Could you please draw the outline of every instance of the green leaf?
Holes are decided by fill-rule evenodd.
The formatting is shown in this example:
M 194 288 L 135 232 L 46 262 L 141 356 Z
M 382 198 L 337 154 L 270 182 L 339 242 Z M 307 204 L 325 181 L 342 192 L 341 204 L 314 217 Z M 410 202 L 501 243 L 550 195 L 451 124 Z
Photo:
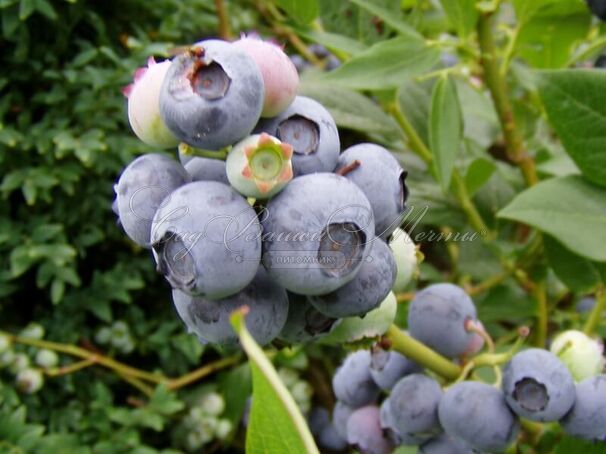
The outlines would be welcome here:
M 319 13 L 319 7 L 318 0 L 277 0 L 278 5 L 287 12 L 287 14 L 297 22 L 304 25 L 309 23 L 317 17 Z
M 572 453 L 595 454 L 606 454 L 606 444 L 604 443 L 583 440 L 569 436 L 564 436 L 556 448 L 555 454 L 568 454 Z
M 602 186 L 606 186 L 606 112 L 606 72 L 598 70 L 563 70 L 539 72 L 539 92 L 547 113 L 550 124 L 554 127 L 566 150 L 584 175 L 591 181 Z
M 367 97 L 355 91 L 332 84 L 310 81 L 303 81 L 299 88 L 299 93 L 317 100 L 330 112 L 338 126 L 368 133 L 392 134 L 397 135 L 399 130 L 396 123 L 374 102 Z
M 365 338 L 372 338 L 380 336 L 384 334 L 395 319 L 397 308 L 397 299 L 392 291 L 379 306 L 368 313 L 363 317 L 351 317 L 343 318 L 331 331 L 327 336 L 321 339 L 321 343 L 336 344 L 341 344 L 363 340 Z
M 292 397 L 280 379 L 274 367 L 254 340 L 246 328 L 243 311 L 235 311 L 231 317 L 231 322 L 234 329 L 239 335 L 241 344 L 248 356 L 252 374 L 253 384 L 253 394 L 246 440 L 246 452 L 251 454 L 262 453 L 291 453 L 296 454 L 304 452 L 312 454 L 319 453 L 305 420 Z
M 576 42 L 584 39 L 588 34 L 591 21 L 590 15 L 586 13 L 552 16 L 537 15 L 521 28 L 517 42 L 516 50 L 518 55 L 525 59 L 534 66 L 540 68 L 558 68 L 566 66 L 572 54 Z
M 479 15 L 479 13 L 475 6 L 476 0 L 440 0 L 441 5 L 453 27 L 456 29 L 459 36 L 464 38 L 474 31 Z
M 381 19 L 389 26 L 401 34 L 404 35 L 416 38 L 421 38 L 421 36 L 415 29 L 405 22 L 392 11 L 374 3 L 362 0 L 349 0 L 353 3 L 377 17 Z
M 422 39 L 407 36 L 387 40 L 374 45 L 367 50 L 355 56 L 335 70 L 328 73 L 324 76 L 325 80 L 337 83 L 346 87 L 360 89 L 380 89 L 395 88 L 401 85 L 403 79 L 420 74 L 428 70 L 438 62 L 440 54 L 438 48 L 427 46 Z
M 463 131 L 461 111 L 455 85 L 449 76 L 441 79 L 435 84 L 432 95 L 429 123 L 429 140 L 437 172 L 438 179 L 445 195 L 448 191 L 453 169 Z
M 472 195 L 484 185 L 490 178 L 496 170 L 496 166 L 495 163 L 485 158 L 476 158 L 469 166 L 465 175 L 465 184 L 470 195 Z
M 491 289 L 484 298 L 477 301 L 478 311 L 478 315 L 484 323 L 489 322 L 505 320 L 530 318 L 534 316 L 536 312 L 536 302 L 527 295 L 523 290 L 516 286 L 512 285 L 499 285 Z
M 433 86 L 429 82 L 419 83 L 411 79 L 402 82 L 397 91 L 397 100 L 402 110 L 410 121 L 414 129 L 426 144 L 429 140 L 428 134 L 429 113 L 431 101 L 431 94 Z
M 543 237 L 546 256 L 550 265 L 560 280 L 571 290 L 577 292 L 587 292 L 593 289 L 600 281 L 600 276 L 593 263 L 577 255 L 570 250 L 561 245 L 558 241 L 547 235 Z
M 359 53 L 369 48 L 361 42 L 340 34 L 310 30 L 295 28 L 297 34 L 307 39 L 320 44 L 331 50 L 335 49 L 346 53 L 352 55 Z
M 569 249 L 580 255 L 596 261 L 606 261 L 606 193 L 606 189 L 591 185 L 578 176 L 568 176 L 549 179 L 538 184 L 522 192 L 508 205 L 499 212 L 497 216 L 531 225 L 542 231 L 551 235 Z

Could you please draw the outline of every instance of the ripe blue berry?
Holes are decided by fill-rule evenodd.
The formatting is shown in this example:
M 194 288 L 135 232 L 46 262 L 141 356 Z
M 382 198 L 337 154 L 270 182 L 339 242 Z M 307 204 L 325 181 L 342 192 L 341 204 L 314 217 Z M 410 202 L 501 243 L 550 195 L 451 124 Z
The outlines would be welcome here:
M 419 447 L 419 454 L 474 454 L 474 451 L 466 444 L 461 440 L 451 437 L 446 434 L 442 434 L 439 436 L 431 439 Z
M 348 443 L 362 454 L 387 454 L 391 453 L 394 447 L 384 434 L 380 424 L 380 409 L 376 406 L 365 406 L 354 411 L 348 419 L 347 428 L 347 439 Z
M 388 246 L 378 237 L 370 245 L 372 250 L 361 266 L 355 277 L 349 282 L 331 293 L 309 297 L 309 301 L 321 312 L 327 316 L 336 317 L 363 316 L 368 312 L 379 306 L 389 293 L 394 283 L 397 271 L 393 254 Z
M 139 157 L 129 164 L 119 177 L 118 183 L 114 187 L 116 194 L 116 205 L 120 223 L 128 236 L 139 245 L 146 248 L 150 248 L 150 235 L 154 215 L 164 199 L 175 189 L 191 181 L 190 177 L 182 166 L 174 160 L 164 155 L 158 154 L 147 154 Z
M 455 384 L 446 390 L 438 406 L 439 420 L 447 435 L 456 439 L 461 439 L 475 450 L 491 452 L 502 452 L 515 440 L 519 431 L 519 422 L 506 403 L 503 393 L 494 387 L 484 383 L 467 381 Z
M 366 350 L 359 350 L 348 355 L 333 377 L 333 390 L 338 400 L 339 400 L 351 407 L 356 408 L 373 403 L 379 395 L 379 389 L 373 380 L 370 374 L 370 352 Z
M 576 395 L 575 402 L 571 410 L 560 422 L 565 432 L 570 435 L 590 440 L 606 440 L 606 375 L 601 375 L 589 378 L 576 385 Z
M 218 150 L 234 143 L 250 134 L 260 117 L 264 96 L 263 80 L 259 69 L 253 59 L 243 50 L 227 42 L 216 40 L 206 40 L 195 44 L 192 48 L 174 59 L 166 75 L 160 94 L 160 110 L 162 118 L 168 127 L 179 140 L 197 148 L 212 150 Z
M 344 150 L 339 157 L 337 168 L 345 167 L 357 161 L 361 164 L 347 173 L 345 177 L 360 187 L 369 200 L 373 208 L 375 223 L 375 231 L 377 236 L 386 239 L 401 223 L 405 209 L 405 203 L 408 196 L 408 192 L 405 182 L 407 172 L 403 170 L 399 163 L 389 151 L 381 146 L 369 143 L 363 143 Z
M 410 374 L 422 371 L 422 368 L 416 363 L 397 352 L 392 350 L 384 350 L 380 348 L 374 348 L 371 354 L 371 359 L 370 372 L 373 379 L 380 388 L 385 391 L 390 391 L 397 382 L 402 378 Z
M 294 175 L 298 176 L 318 172 L 332 172 L 337 164 L 340 148 L 340 143 L 337 128 L 331 115 L 322 105 L 313 99 L 301 96 L 297 96 L 287 109 L 274 118 L 261 122 L 256 128 L 256 132 L 265 132 L 293 146 L 294 153 L 292 158 Z
M 556 421 L 562 418 L 572 407 L 575 397 L 575 388 L 573 378 L 565 365 L 552 353 L 543 349 L 533 348 L 517 353 L 505 367 L 503 377 L 503 388 L 508 404 L 515 413 L 530 420 L 542 422 Z
M 329 333 L 338 319 L 329 317 L 317 311 L 309 302 L 306 296 L 288 292 L 289 304 L 289 308 L 288 317 L 284 326 L 278 337 L 282 340 L 290 344 L 299 344 L 315 340 Z
M 422 374 L 411 374 L 399 380 L 393 388 L 389 398 L 390 402 L 391 420 L 394 428 L 398 434 L 426 440 L 440 431 L 438 416 L 438 405 L 442 396 L 441 386 L 434 380 Z
M 192 181 L 217 181 L 229 185 L 229 181 L 227 177 L 225 161 L 210 158 L 200 157 L 193 157 L 184 165 L 185 169 L 191 177 Z
M 231 296 L 217 300 L 212 300 L 201 297 L 192 297 L 178 290 L 173 290 L 173 300 L 176 310 L 190 332 L 196 334 L 202 343 L 210 342 L 222 345 L 233 345 L 237 343 L 238 337 L 231 326 L 229 318 L 232 312 L 243 306 L 248 306 L 249 311 L 245 318 L 246 327 L 257 342 L 262 345 L 269 343 L 278 335 L 286 320 L 289 306 L 286 291 L 274 283 L 260 266 L 253 281 L 241 291 Z
M 382 402 L 380 409 L 380 424 L 385 436 L 395 445 L 419 445 L 427 438 L 420 438 L 407 433 L 400 433 L 397 428 L 391 408 L 391 402 L 389 397 Z
M 255 275 L 259 266 L 261 251 L 261 231 L 255 212 L 243 198 L 227 185 L 212 181 L 198 181 L 183 186 L 172 193 L 155 215 L 152 233 L 153 252 L 160 271 L 173 287 L 191 295 L 198 295 L 213 299 L 222 298 L 237 293 L 250 283 Z
M 263 226 L 264 252 L 263 263 L 277 282 L 292 292 L 309 295 L 325 294 L 335 290 L 353 279 L 371 250 L 369 239 L 374 238 L 374 226 L 370 204 L 362 192 L 352 183 L 343 177 L 328 173 L 319 173 L 295 178 L 276 196 L 269 201 L 266 211 L 260 215 Z
M 340 401 L 337 401 L 333 409 L 332 418 L 335 429 L 337 433 L 341 438 L 346 439 L 347 437 L 347 423 L 354 410 L 355 409 Z
M 476 321 L 476 309 L 473 302 L 463 289 L 455 285 L 447 283 L 442 283 L 429 286 L 416 294 L 409 307 L 408 320 L 408 328 L 412 336 L 442 354 L 449 357 L 456 357 L 461 355 L 467 350 L 468 346 L 473 339 L 473 332 L 466 330 L 466 321 Z

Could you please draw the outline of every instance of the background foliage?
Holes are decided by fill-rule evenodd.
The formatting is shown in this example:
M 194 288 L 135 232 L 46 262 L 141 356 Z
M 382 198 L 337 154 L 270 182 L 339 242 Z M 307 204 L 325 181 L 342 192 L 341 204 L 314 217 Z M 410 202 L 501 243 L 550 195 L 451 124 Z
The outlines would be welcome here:
M 431 207 L 418 223 L 407 226 L 411 233 L 479 231 L 488 241 L 450 242 L 419 241 L 426 259 L 421 268 L 421 283 L 449 280 L 467 286 L 479 307 L 479 314 L 493 336 L 507 340 L 516 325 L 535 325 L 539 344 L 554 330 L 582 326 L 586 317 L 573 310 L 579 297 L 603 293 L 606 276 L 606 108 L 606 72 L 563 69 L 590 64 L 606 45 L 603 27 L 592 18 L 582 0 L 514 0 L 500 5 L 498 24 L 485 20 L 499 2 L 464 0 L 251 1 L 225 1 L 231 32 L 255 30 L 285 42 L 290 53 L 300 53 L 322 67 L 304 43 L 321 42 L 345 63 L 331 73 L 312 68 L 305 72 L 300 92 L 318 99 L 332 112 L 340 128 L 343 146 L 371 139 L 395 151 L 408 170 L 412 210 Z M 75 362 L 75 350 L 63 351 L 59 367 L 38 394 L 18 393 L 8 368 L 0 369 L 0 452 L 149 452 L 192 449 L 187 438 L 201 396 L 216 391 L 226 399 L 221 417 L 232 422 L 227 435 L 207 440 L 208 452 L 244 448 L 240 421 L 251 384 L 251 372 L 240 354 L 204 348 L 184 331 L 171 306 L 168 287 L 154 271 L 147 251 L 136 248 L 117 227 L 111 207 L 115 177 L 136 155 L 150 151 L 129 131 L 121 89 L 149 56 L 168 57 L 172 49 L 220 33 L 214 2 L 206 1 L 119 1 L 0 0 L 2 37 L 0 44 L 0 195 L 0 328 L 17 334 L 33 320 L 44 328 L 46 339 L 81 348 L 85 355 L 92 351 L 121 361 L 100 367 Z M 331 404 L 330 377 L 342 349 L 326 345 L 275 353 L 272 361 L 289 380 L 298 405 L 307 406 L 311 400 Z M 157 388 L 142 385 L 121 363 L 157 373 L 147 378 Z M 14 350 L 34 358 L 38 347 L 15 344 Z M 559 444 L 557 433 L 536 450 L 547 452 Z M 558 450 L 576 446 L 574 440 L 564 440 Z M 405 320 L 406 303 L 400 305 L 398 319 Z M 499 57 L 487 64 L 484 56 L 493 52 Z M 606 327 L 599 323 L 596 330 L 604 337 Z M 207 380 L 198 379 L 224 368 Z M 515 122 L 513 133 L 503 126 Z

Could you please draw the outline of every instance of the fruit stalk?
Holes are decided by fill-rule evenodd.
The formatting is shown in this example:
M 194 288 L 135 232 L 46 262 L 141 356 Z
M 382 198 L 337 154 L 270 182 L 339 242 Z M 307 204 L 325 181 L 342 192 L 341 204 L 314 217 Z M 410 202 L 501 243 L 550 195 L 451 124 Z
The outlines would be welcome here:
M 220 38 L 226 40 L 230 40 L 234 37 L 231 32 L 226 6 L 224 0 L 215 0 L 214 3 L 215 3 L 216 13 L 218 21 L 218 29 Z
M 591 312 L 587 320 L 583 329 L 584 333 L 591 336 L 598 325 L 602 317 L 602 313 L 606 310 L 606 289 L 602 287 L 599 291 L 596 298 L 596 303 Z
M 537 303 L 537 317 L 535 334 L 534 345 L 540 348 L 545 348 L 547 338 L 548 318 L 548 310 L 545 281 L 541 281 L 535 285 L 533 292 Z
M 520 168 L 528 187 L 536 184 L 538 179 L 533 158 L 526 151 L 520 134 L 516 126 L 512 107 L 507 94 L 507 84 L 499 69 L 493 35 L 493 13 L 485 13 L 480 15 L 478 23 L 478 37 L 481 53 L 481 62 L 484 72 L 484 80 L 493 101 L 501 124 L 506 145 L 506 152 L 509 159 Z
M 400 353 L 408 358 L 429 369 L 443 377 L 452 380 L 458 378 L 461 373 L 461 367 L 453 363 L 446 358 L 400 330 L 396 325 L 392 324 L 385 334 L 385 336 L 391 343 L 392 349 Z

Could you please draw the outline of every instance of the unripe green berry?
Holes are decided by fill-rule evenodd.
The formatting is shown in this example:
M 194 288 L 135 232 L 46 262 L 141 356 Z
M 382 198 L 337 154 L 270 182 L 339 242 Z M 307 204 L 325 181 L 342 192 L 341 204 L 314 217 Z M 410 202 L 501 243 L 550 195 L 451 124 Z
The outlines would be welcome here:
M 95 335 L 95 341 L 99 344 L 105 344 L 109 343 L 112 337 L 112 332 L 110 328 L 108 327 L 103 327 L 99 329 Z
M 0 366 L 2 367 L 6 367 L 10 366 L 13 362 L 16 354 L 13 350 L 7 350 L 1 354 L 0 355 Z
M 217 416 L 223 413 L 225 406 L 225 402 L 222 396 L 214 391 L 209 393 L 205 394 L 199 399 L 198 406 L 205 414 L 213 416 Z
M 51 368 L 56 366 L 59 361 L 59 357 L 56 352 L 46 349 L 40 349 L 36 354 L 35 363 L 41 367 L 46 368 Z
M 41 339 L 45 336 L 45 331 L 43 327 L 39 324 L 34 322 L 30 322 L 21 332 L 20 335 L 22 337 L 36 339 Z
M 290 389 L 299 381 L 299 377 L 296 371 L 284 367 L 278 368 L 278 374 L 280 378 L 286 387 Z
M 230 420 L 226 419 L 220 419 L 217 423 L 215 430 L 215 434 L 217 438 L 221 440 L 225 440 L 229 435 L 233 429 L 233 425 Z
M 22 353 L 15 354 L 12 362 L 9 367 L 9 369 L 13 374 L 17 374 L 22 371 L 29 367 L 31 363 L 30 358 L 26 354 Z
M 397 293 L 403 292 L 412 279 L 418 272 L 418 266 L 417 247 L 406 232 L 398 228 L 393 233 L 389 244 L 393 252 L 397 267 L 397 273 L 395 282 L 392 290 Z
M 39 370 L 35 369 L 28 368 L 19 372 L 16 378 L 16 385 L 18 389 L 22 392 L 29 394 L 35 393 L 41 389 L 44 383 L 44 379 L 42 374 Z
M 553 341 L 550 349 L 568 368 L 575 381 L 579 382 L 585 379 L 601 374 L 604 368 L 603 345 L 599 342 L 589 337 L 581 331 L 570 330 L 560 333 Z

